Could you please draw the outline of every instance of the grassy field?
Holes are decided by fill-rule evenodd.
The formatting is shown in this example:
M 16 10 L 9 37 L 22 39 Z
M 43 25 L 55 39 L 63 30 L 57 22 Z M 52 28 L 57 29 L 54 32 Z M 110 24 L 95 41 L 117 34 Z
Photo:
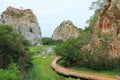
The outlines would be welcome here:
M 55 57 L 55 55 L 49 55 L 49 54 L 45 56 L 40 55 L 40 56 L 37 54 L 41 54 L 42 51 L 46 48 L 51 47 L 55 47 L 53 46 L 30 46 L 29 49 L 30 53 L 34 54 L 32 56 L 32 60 L 33 66 L 30 70 L 29 68 L 29 73 L 28 71 L 29 74 L 26 79 L 27 80 L 76 80 L 71 78 L 66 78 L 58 74 L 52 69 L 50 65 L 52 61 Z
M 29 71 L 29 75 L 27 79 L 30 80 L 76 80 L 71 78 L 66 78 L 57 74 L 51 67 L 50 64 L 51 62 L 54 58 L 54 56 L 48 56 L 44 57 L 38 56 L 33 56 L 32 59 L 33 65 L 34 63 L 33 69 L 32 67 Z

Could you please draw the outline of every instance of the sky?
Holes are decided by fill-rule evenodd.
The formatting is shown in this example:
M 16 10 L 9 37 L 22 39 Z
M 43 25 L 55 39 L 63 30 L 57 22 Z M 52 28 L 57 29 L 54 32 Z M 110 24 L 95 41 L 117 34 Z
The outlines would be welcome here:
M 76 27 L 84 29 L 87 24 L 86 23 L 87 19 L 88 21 L 91 15 L 92 16 L 94 12 L 93 10 L 89 10 L 90 5 L 91 7 L 91 2 L 96 0 L 0 0 L 0 14 L 9 6 L 16 7 L 14 8 L 19 8 L 21 7 L 25 9 L 32 9 L 32 10 L 36 16 L 38 20 L 41 30 L 43 38 L 44 37 L 51 37 L 53 33 L 53 32 L 58 25 L 59 27 L 60 23 L 61 23 L 66 20 L 71 20 L 75 26 L 78 26 Z

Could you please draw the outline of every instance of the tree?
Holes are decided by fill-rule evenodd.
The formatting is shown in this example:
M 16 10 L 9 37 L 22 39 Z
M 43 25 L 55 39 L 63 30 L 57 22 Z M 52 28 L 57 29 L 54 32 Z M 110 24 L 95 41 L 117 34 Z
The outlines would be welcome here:
M 58 44 L 55 49 L 55 53 L 58 55 L 62 56 L 64 61 L 64 63 L 63 64 L 70 67 L 73 66 L 79 66 L 84 64 L 81 64 L 81 61 L 83 57 L 83 53 L 82 53 L 81 49 L 83 46 L 88 44 L 92 36 L 93 30 L 92 32 L 92 27 L 89 27 L 83 31 L 81 31 L 81 33 L 78 38 L 71 38 L 65 42 L 61 44 Z
M 8 68 L 8 65 L 12 63 L 10 62 L 17 63 L 15 64 L 19 65 L 20 69 L 24 72 L 26 71 L 26 64 L 29 63 L 30 63 L 30 59 L 28 53 L 27 55 L 26 46 L 27 46 L 26 43 L 27 42 L 23 36 L 19 34 L 18 34 L 15 32 L 14 31 L 13 27 L 8 25 L 0 25 L 0 68 L 4 68 L 4 69 Z
M 104 3 L 106 0 L 95 0 L 97 1 L 93 1 L 90 8 L 92 10 L 96 10 L 102 7 Z
M 80 50 L 75 47 L 78 47 L 74 45 L 76 45 L 74 41 L 76 40 L 73 38 L 72 38 L 70 39 L 66 42 L 59 44 L 57 44 L 56 48 L 55 46 L 55 51 L 57 55 L 59 55 L 63 57 L 64 63 L 63 64 L 68 67 L 74 66 L 79 59 L 80 58 L 81 58 Z
M 64 42 L 61 40 L 55 40 L 51 38 L 47 37 L 43 37 L 42 40 L 43 45 L 54 45 Z

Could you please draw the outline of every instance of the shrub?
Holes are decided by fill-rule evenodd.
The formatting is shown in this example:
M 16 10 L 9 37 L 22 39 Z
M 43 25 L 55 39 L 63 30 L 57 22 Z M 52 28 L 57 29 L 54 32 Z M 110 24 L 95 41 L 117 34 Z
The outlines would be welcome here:
M 19 13 L 12 10 L 8 12 L 8 14 L 15 18 L 19 18 L 25 15 L 21 12 L 19 12 Z
M 16 64 L 12 63 L 10 64 L 8 69 L 0 69 L 0 80 L 23 80 L 23 77 L 17 67 Z

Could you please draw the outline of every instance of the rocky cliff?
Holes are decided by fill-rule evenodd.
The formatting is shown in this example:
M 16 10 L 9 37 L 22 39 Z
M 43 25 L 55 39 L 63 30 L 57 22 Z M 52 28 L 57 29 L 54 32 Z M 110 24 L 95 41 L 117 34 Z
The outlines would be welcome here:
M 14 30 L 18 33 L 23 35 L 27 40 L 29 40 L 32 45 L 41 45 L 41 38 L 42 38 L 41 34 L 41 30 L 39 26 L 38 22 L 35 15 L 33 13 L 31 9 L 28 9 L 22 10 L 11 7 L 8 7 L 2 14 L 1 19 L 1 23 L 4 24 L 8 24 L 14 26 Z
M 106 0 L 106 2 L 102 8 L 100 10 L 99 16 L 98 16 L 96 24 L 94 28 L 95 30 L 93 36 L 89 45 L 90 45 L 89 49 L 92 55 L 93 53 L 94 55 L 95 49 L 95 48 L 102 47 L 101 50 L 102 53 L 105 54 L 109 53 L 110 57 L 112 56 L 113 57 L 119 57 L 120 55 L 120 1 L 118 0 Z M 109 48 L 107 52 L 107 47 Z M 106 53 L 105 51 L 106 49 Z
M 55 30 L 53 33 L 52 38 L 56 40 L 62 39 L 61 40 L 65 41 L 70 38 L 73 37 L 75 38 L 79 36 L 80 33 L 79 30 L 71 21 L 67 20 L 68 21 L 63 21 Z

